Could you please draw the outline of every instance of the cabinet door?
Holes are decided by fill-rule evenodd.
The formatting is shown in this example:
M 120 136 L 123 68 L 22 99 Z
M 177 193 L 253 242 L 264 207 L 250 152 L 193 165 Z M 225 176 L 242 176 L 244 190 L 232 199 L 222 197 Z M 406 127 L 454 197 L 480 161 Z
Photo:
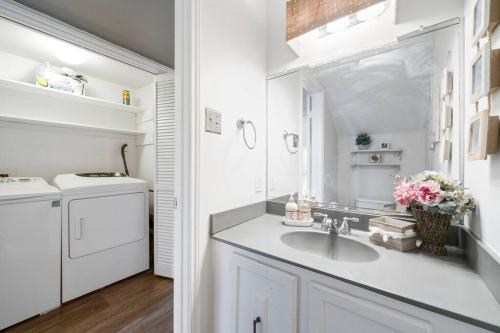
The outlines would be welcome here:
M 424 320 L 388 307 L 378 303 L 373 302 L 368 299 L 356 297 L 343 292 L 314 282 L 309 282 L 309 299 L 309 332 L 320 333 L 346 333 L 359 332 L 382 333 L 396 332 L 407 333 L 423 333 L 432 332 L 432 325 L 428 322 Z
M 297 332 L 297 277 L 234 253 L 232 260 L 233 284 L 235 311 L 235 333 L 292 333 Z

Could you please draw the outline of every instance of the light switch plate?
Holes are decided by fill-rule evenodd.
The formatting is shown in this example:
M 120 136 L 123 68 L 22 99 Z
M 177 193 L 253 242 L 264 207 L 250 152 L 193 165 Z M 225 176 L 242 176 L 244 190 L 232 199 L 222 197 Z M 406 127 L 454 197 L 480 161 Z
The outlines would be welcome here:
M 221 134 L 221 120 L 222 116 L 221 113 L 215 110 L 206 107 L 205 112 L 205 131 L 208 132 L 217 134 Z

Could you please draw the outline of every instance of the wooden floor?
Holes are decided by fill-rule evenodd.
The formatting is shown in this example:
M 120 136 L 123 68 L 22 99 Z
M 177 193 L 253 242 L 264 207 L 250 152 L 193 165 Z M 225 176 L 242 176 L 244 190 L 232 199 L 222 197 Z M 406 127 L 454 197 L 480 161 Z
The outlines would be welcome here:
M 61 333 L 68 332 L 75 333 L 84 332 L 88 333 L 93 332 L 105 333 L 122 332 L 157 332 L 166 333 L 173 332 L 173 280 L 157 277 L 150 270 L 124 280 L 105 288 L 64 304 L 59 308 L 44 315 L 33 318 L 6 329 L 2 333 L 20 332 L 25 333 Z

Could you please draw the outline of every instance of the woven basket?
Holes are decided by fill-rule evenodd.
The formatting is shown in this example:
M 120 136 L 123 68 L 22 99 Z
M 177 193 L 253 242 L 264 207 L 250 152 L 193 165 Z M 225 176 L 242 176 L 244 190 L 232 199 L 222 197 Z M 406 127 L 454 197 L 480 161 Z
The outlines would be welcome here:
M 432 214 L 426 211 L 419 209 L 413 209 L 413 213 L 416 220 L 417 230 L 422 238 L 422 242 L 419 248 L 424 252 L 436 256 L 447 256 L 447 250 L 445 246 L 448 236 L 448 230 L 451 219 L 451 215 L 439 214 Z

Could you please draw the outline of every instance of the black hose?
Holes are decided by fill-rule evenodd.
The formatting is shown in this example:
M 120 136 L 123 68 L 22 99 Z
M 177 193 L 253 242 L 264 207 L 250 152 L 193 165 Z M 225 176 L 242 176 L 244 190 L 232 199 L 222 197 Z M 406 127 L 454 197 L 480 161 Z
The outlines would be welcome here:
M 123 144 L 121 148 L 121 154 L 124 166 L 125 172 L 126 175 L 129 176 L 129 173 L 126 160 L 125 151 L 125 150 L 128 146 L 127 144 Z

